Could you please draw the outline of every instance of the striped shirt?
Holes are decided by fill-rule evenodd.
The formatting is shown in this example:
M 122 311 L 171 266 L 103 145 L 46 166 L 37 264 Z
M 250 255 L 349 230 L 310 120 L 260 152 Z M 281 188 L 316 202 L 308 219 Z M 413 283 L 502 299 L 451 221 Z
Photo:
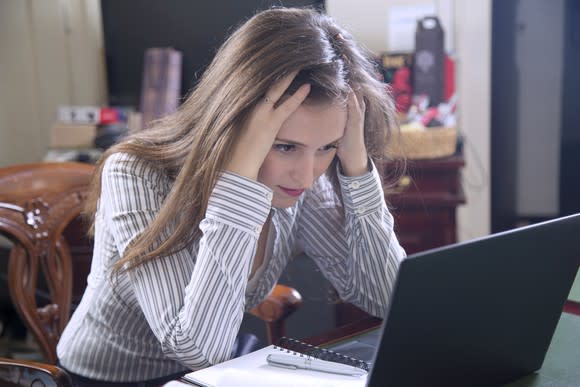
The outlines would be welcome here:
M 353 303 L 375 316 L 384 316 L 400 261 L 406 256 L 393 233 L 393 219 L 385 204 L 381 182 L 375 167 L 365 175 L 357 177 L 339 176 L 343 206 L 325 175 L 318 179 L 311 190 L 306 190 L 293 208 L 271 209 L 272 191 L 263 184 L 229 172 L 221 173 L 211 195 L 205 217 L 199 225 L 203 235 L 186 249 L 155 259 L 116 277 L 110 278 L 112 265 L 119 260 L 127 246 L 155 217 L 171 187 L 172 181 L 149 163 L 126 154 L 113 154 L 105 163 L 102 178 L 102 191 L 96 216 L 94 253 L 86 289 L 81 302 L 64 331 L 57 348 L 60 364 L 73 373 L 97 380 L 124 382 L 148 380 L 184 371 L 198 369 L 228 360 L 244 313 L 263 300 L 275 285 L 287 263 L 302 251 L 315 262 L 343 300 Z M 253 287 L 247 286 L 259 235 L 271 210 L 272 214 L 270 230 L 271 238 L 260 277 L 252 280 Z

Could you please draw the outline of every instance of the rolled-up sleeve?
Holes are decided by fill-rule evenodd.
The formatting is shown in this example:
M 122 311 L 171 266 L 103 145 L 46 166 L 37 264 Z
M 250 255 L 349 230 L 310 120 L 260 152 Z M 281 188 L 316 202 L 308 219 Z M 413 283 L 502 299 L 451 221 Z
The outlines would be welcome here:
M 329 184 L 318 190 L 314 190 L 305 200 L 300 220 L 300 237 L 305 253 L 313 259 L 337 291 L 342 300 L 353 303 L 372 315 L 383 317 L 389 302 L 401 260 L 406 256 L 404 249 L 400 246 L 393 229 L 393 218 L 386 205 L 381 181 L 375 166 L 371 164 L 371 170 L 362 176 L 348 177 L 339 174 L 341 204 Z

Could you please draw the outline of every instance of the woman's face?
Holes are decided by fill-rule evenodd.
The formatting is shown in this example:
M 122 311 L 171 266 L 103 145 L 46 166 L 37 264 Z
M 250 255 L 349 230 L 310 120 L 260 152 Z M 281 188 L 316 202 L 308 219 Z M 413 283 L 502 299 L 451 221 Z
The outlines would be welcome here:
M 347 117 L 346 107 L 340 104 L 318 103 L 314 104 L 301 105 L 282 125 L 271 149 L 265 159 L 258 173 L 258 181 L 264 184 L 273 190 L 273 197 L 272 206 L 276 208 L 288 208 L 295 204 L 304 190 L 312 187 L 313 182 L 321 176 L 327 169 L 335 156 L 337 144 L 344 134 Z

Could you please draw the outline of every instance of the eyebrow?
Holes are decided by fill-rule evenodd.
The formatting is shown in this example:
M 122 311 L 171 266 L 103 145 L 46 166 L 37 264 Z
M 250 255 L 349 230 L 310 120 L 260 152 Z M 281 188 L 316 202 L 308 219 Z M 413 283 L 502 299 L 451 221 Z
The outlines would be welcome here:
M 306 146 L 307 145 L 296 141 L 288 140 L 280 138 L 276 137 L 278 138 L 275 138 L 275 141 L 292 145 L 302 146 Z M 336 143 L 342 139 L 342 135 L 341 137 L 324 145 L 323 146 L 335 144 Z

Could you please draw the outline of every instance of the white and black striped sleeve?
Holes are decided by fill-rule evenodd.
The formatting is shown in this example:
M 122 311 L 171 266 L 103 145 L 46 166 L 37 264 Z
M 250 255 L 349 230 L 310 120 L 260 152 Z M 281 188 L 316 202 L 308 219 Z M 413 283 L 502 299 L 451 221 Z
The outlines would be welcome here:
M 306 198 L 300 220 L 300 237 L 305 253 L 314 260 L 335 288 L 342 299 L 355 304 L 372 315 L 381 317 L 385 314 L 397 274 L 400 261 L 406 257 L 405 251 L 400 245 L 393 230 L 393 218 L 386 205 L 381 181 L 375 166 L 371 163 L 371 171 L 359 177 L 347 177 L 339 174 L 339 179 L 344 208 L 338 205 L 330 187 Z
M 224 361 L 229 358 L 244 312 L 244 295 L 248 277 L 258 238 L 271 206 L 271 191 L 264 185 L 231 173 L 223 173 L 219 178 L 209 201 L 205 219 L 200 224 L 202 236 L 192 253 L 187 249 L 153 260 L 129 272 L 130 284 L 146 320 L 158 340 L 165 355 L 180 362 L 193 370 Z M 103 174 L 103 191 L 111 193 L 107 203 L 110 208 L 110 223 L 115 242 L 121 254 L 130 241 L 134 239 L 155 216 L 162 201 L 154 186 L 159 177 L 153 169 L 148 169 L 148 174 L 136 173 L 134 164 L 129 171 L 123 166 L 128 163 L 108 163 Z

